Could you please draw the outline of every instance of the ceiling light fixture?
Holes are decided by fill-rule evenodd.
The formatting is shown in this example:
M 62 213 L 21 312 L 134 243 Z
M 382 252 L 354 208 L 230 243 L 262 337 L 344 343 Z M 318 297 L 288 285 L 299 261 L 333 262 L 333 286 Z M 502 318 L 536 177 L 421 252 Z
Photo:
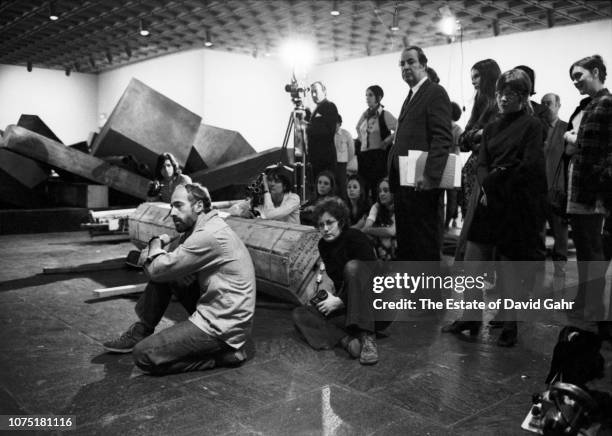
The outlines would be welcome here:
M 333 7 L 330 13 L 333 16 L 338 16 L 340 15 L 340 11 L 339 11 L 337 3 L 338 3 L 337 0 L 334 0 L 333 3 Z
M 398 20 L 398 10 L 396 6 L 394 13 L 393 14 L 393 19 L 392 24 L 390 28 L 390 30 L 394 32 L 399 31 Z
M 148 36 L 150 33 L 146 24 L 144 20 L 142 19 L 140 19 L 139 32 L 141 36 Z
M 205 41 L 204 45 L 207 47 L 211 47 L 213 44 L 212 40 L 211 39 L 210 32 L 207 28 L 205 37 Z
M 455 15 L 453 14 L 448 5 L 444 5 L 438 9 L 441 18 L 438 24 L 440 31 L 445 35 L 449 36 L 453 36 L 457 34 L 460 28 L 460 24 Z
M 56 12 L 55 3 L 54 1 L 50 1 L 49 4 L 49 18 L 51 21 L 55 21 L 59 19 L 59 17 Z

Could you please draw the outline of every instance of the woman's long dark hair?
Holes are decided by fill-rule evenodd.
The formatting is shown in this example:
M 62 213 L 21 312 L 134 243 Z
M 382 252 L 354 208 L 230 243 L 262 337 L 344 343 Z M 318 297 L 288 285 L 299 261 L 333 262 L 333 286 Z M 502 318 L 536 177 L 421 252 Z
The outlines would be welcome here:
M 320 172 L 317 176 L 315 180 L 315 197 L 318 201 L 321 197 L 318 192 L 318 184 L 319 178 L 323 176 L 328 178 L 330 180 L 330 184 L 331 188 L 329 193 L 323 197 L 337 196 L 337 185 L 335 177 L 332 172 L 328 170 L 325 170 Z
M 377 217 L 374 223 L 375 226 L 382 227 L 389 226 L 393 224 L 392 215 L 388 207 L 384 206 L 378 198 L 377 200 L 378 208 L 378 212 Z M 385 177 L 379 181 L 376 188 L 380 189 L 380 185 L 385 182 L 389 184 L 389 177 Z
M 174 173 L 172 178 L 175 178 L 181 174 L 181 170 L 177 161 L 175 157 L 170 153 L 163 153 L 158 156 L 155 171 L 155 178 L 160 181 L 164 179 L 164 178 L 161 172 L 163 167 L 166 160 L 170 161 L 174 169 Z
M 502 73 L 496 61 L 492 59 L 487 59 L 476 62 L 471 69 L 478 71 L 480 75 L 480 85 L 475 97 L 473 106 L 470 117 L 466 125 L 466 132 L 475 127 L 482 128 L 488 121 L 492 114 L 497 113 L 497 106 L 495 96 L 495 87 L 497 80 Z
M 350 175 L 347 179 L 347 188 L 350 181 L 355 181 L 359 183 L 360 189 L 360 195 L 357 201 L 357 210 L 355 214 L 353 212 L 353 208 L 347 194 L 347 199 L 349 210 L 351 225 L 356 224 L 363 216 L 367 214 L 370 208 L 370 205 L 367 193 L 367 189 L 365 189 L 365 183 L 361 177 L 357 175 Z

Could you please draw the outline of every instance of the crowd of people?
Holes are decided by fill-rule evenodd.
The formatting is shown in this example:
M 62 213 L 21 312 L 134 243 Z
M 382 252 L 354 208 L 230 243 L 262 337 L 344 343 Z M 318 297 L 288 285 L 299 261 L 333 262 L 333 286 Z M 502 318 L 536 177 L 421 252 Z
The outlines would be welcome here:
M 579 286 L 573 314 L 597 320 L 601 338 L 612 340 L 611 322 L 604 320 L 604 274 L 611 254 L 612 168 L 612 97 L 604 85 L 607 72 L 602 57 L 595 55 L 578 60 L 569 67 L 570 80 L 584 97 L 567 123 L 559 119 L 560 98 L 554 93 L 545 94 L 540 104 L 529 99 L 535 94 L 535 72 L 524 65 L 503 72 L 493 58 L 475 62 L 470 71 L 475 94 L 471 115 L 463 131 L 456 123 L 462 112 L 450 99 L 421 48 L 413 46 L 403 49 L 399 63 L 401 74 L 410 89 L 397 118 L 381 105 L 384 93 L 380 85 L 369 86 L 364 94 L 367 106 L 356 126 L 356 140 L 343 128 L 336 105 L 327 99 L 325 84 L 316 81 L 311 87 L 315 107 L 307 128 L 309 160 L 315 178 L 312 196 L 304 205 L 292 191 L 290 181 L 278 168 L 265 173 L 263 180 L 263 205 L 253 205 L 248 201 L 231 209 L 230 214 L 248 216 L 255 208 L 262 218 L 312 225 L 322 231 L 318 249 L 335 289 L 323 298 L 294 312 L 295 326 L 313 348 L 324 349 L 340 345 L 363 364 L 377 363 L 376 332 L 387 326 L 375 321 L 366 295 L 371 292 L 363 278 L 371 263 L 391 260 L 441 262 L 442 235 L 461 209 L 463 222 L 454 259 L 465 261 L 467 272 L 477 273 L 484 262 L 496 262 L 500 293 L 522 300 L 533 275 L 517 270 L 520 261 L 543 262 L 546 255 L 544 240 L 547 221 L 554 238 L 552 253 L 555 278 L 563 282 L 568 254 L 568 222 L 577 254 Z M 225 359 L 232 363 L 240 362 L 244 329 L 252 312 L 252 276 L 242 282 L 235 278 L 213 281 L 233 296 L 229 301 L 210 295 L 215 310 L 202 309 L 207 293 L 186 302 L 196 326 L 215 339 L 205 359 L 189 354 L 187 368 L 218 364 Z M 165 187 L 177 183 L 188 188 L 176 189 L 171 199 L 176 228 L 184 221 L 180 207 L 191 208 L 191 231 L 184 243 L 206 236 L 208 222 L 226 236 L 213 235 L 206 242 L 224 249 L 245 250 L 205 206 L 211 200 L 197 185 L 175 179 L 181 174 L 171 158 L 160 158 L 160 179 Z M 151 369 L 170 364 L 156 355 L 158 343 L 149 338 L 171 293 L 165 287 L 151 286 L 137 307 L 140 319 L 118 342 L 108 344 L 109 350 L 135 349 L 139 366 Z M 195 275 L 196 281 L 206 281 L 205 269 L 226 275 L 225 264 L 237 269 L 238 276 L 253 272 L 243 265 L 216 261 L 214 253 L 200 253 L 207 261 L 195 262 L 196 247 L 183 248 L 176 254 L 163 252 L 164 241 L 153 240 L 150 245 L 148 270 L 152 278 L 176 279 L 173 272 Z M 470 152 L 462 171 L 462 190 L 448 190 L 445 219 L 444 194 L 439 184 L 450 153 Z M 412 150 L 428 152 L 423 173 L 417 175 L 414 187 L 400 184 L 399 158 Z M 448 333 L 477 335 L 482 326 L 482 311 L 470 310 L 441 330 Z M 514 346 L 518 339 L 518 322 L 515 315 L 507 314 L 491 321 L 491 327 L 501 327 L 498 346 Z M 220 316 L 224 322 L 216 323 L 206 317 Z M 144 308 L 150 306 L 155 315 L 146 316 Z M 225 325 L 235 315 L 242 319 Z M 186 257 L 186 266 L 174 266 Z M 465 297 L 482 299 L 481 293 Z

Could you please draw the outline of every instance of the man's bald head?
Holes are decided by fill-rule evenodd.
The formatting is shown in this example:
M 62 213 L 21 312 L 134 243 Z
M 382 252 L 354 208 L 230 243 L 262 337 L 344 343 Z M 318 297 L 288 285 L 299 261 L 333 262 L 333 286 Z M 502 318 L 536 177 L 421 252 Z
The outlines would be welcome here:
M 543 96 L 541 100 L 541 104 L 547 107 L 549 111 L 549 116 L 551 122 L 555 121 L 558 117 L 558 113 L 560 108 L 560 97 L 556 94 L 552 93 L 548 93 Z

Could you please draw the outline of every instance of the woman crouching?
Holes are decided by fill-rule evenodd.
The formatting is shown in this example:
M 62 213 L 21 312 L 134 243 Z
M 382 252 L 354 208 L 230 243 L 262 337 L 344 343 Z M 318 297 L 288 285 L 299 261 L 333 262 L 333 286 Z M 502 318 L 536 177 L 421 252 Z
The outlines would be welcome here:
M 386 327 L 389 323 L 376 322 L 372 305 L 371 276 L 377 263 L 374 250 L 367 236 L 358 230 L 349 228 L 349 211 L 344 202 L 338 198 L 329 198 L 316 205 L 313 215 L 318 229 L 323 233 L 318 245 L 320 255 L 328 275 L 334 284 L 335 292 L 328 292 L 326 297 L 320 301 L 314 301 L 308 306 L 296 308 L 292 314 L 297 329 L 313 349 L 330 349 L 337 345 L 341 346 L 354 358 L 359 358 L 361 364 L 368 365 L 377 363 L 378 359 L 376 340 L 376 331 Z

